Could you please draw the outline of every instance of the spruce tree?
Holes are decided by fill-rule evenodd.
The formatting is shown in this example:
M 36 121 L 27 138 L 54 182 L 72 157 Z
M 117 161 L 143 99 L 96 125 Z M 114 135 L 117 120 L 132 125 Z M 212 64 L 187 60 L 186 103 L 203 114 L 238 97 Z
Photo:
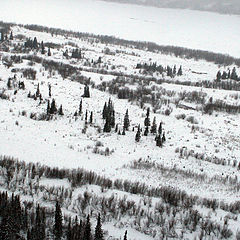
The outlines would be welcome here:
M 90 122 L 91 125 L 93 121 L 93 112 L 91 110 L 90 118 L 89 122 Z
M 13 34 L 11 30 L 10 37 L 10 38 L 8 39 L 13 40 Z
M 182 70 L 182 66 L 180 66 L 178 70 L 177 76 L 178 74 L 178 76 L 182 76 L 183 75 Z
M 127 231 L 126 229 L 124 236 L 124 240 L 127 240 Z
M 41 43 L 41 54 L 45 54 L 45 49 L 43 41 Z
M 161 137 L 162 131 L 162 123 L 161 121 L 158 129 L 158 133 Z
M 156 117 L 154 117 L 151 129 L 151 133 L 154 134 L 156 134 L 157 128 L 156 121 Z
M 107 111 L 107 103 L 105 102 L 102 114 L 103 119 L 106 119 L 108 114 Z
M 51 105 L 49 113 L 51 114 L 55 114 L 57 111 L 55 100 L 56 99 L 53 99 Z
M 127 109 L 125 114 L 124 121 L 124 129 L 128 131 L 128 129 L 130 124 L 129 120 L 128 109 Z
M 61 105 L 58 112 L 59 112 L 59 115 L 63 116 L 64 115 L 62 107 L 62 105 Z
M 97 224 L 95 229 L 95 233 L 94 240 L 103 240 L 103 233 L 102 229 L 101 220 L 100 214 L 98 215 Z
M 55 208 L 55 218 L 54 229 L 54 233 L 56 240 L 60 240 L 62 236 L 63 233 L 62 228 L 63 227 L 62 224 L 62 214 L 60 206 L 57 200 Z
M 216 76 L 216 80 L 219 81 L 220 81 L 222 76 L 220 71 L 218 71 Z
M 47 115 L 50 114 L 50 101 L 48 99 L 47 108 Z
M 79 105 L 79 115 L 83 114 L 82 113 L 82 98 Z
M 145 128 L 144 135 L 147 136 L 149 132 L 150 120 L 149 116 L 150 114 L 150 108 L 148 108 L 147 111 L 146 117 L 144 121 Z
M 36 49 L 38 48 L 38 44 L 37 39 L 35 36 L 33 43 L 33 48 Z
M 49 47 L 48 50 L 48 56 L 51 56 L 51 52 Z
M 86 240 L 91 240 L 91 229 L 90 218 L 88 214 L 87 220 L 85 224 L 84 231 L 83 239 Z
M 140 126 L 139 124 L 138 129 L 135 137 L 135 141 L 138 142 L 139 142 L 141 138 Z

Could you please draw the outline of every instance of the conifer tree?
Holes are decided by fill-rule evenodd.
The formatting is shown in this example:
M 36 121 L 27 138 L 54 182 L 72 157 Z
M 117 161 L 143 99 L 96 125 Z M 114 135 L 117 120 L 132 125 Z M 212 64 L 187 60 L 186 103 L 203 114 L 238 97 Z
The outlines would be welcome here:
M 127 231 L 126 229 L 124 236 L 124 240 L 127 240 Z
M 95 233 L 94 240 L 103 240 L 103 233 L 102 229 L 101 220 L 100 214 L 98 215 L 97 224 L 95 229 Z
M 47 108 L 47 115 L 50 114 L 50 101 L 48 99 Z
M 50 84 L 48 85 L 49 89 L 49 96 L 51 99 L 52 94 L 51 93 L 51 85 Z
M 127 109 L 125 114 L 124 121 L 124 129 L 128 131 L 128 129 L 130 124 L 129 120 L 128 109 Z
M 125 128 L 123 128 L 122 135 L 126 135 L 125 130 Z
M 158 129 L 158 133 L 161 137 L 162 131 L 162 123 L 161 121 Z
M 91 125 L 93 121 L 93 112 L 91 110 L 90 118 L 89 122 L 90 122 Z
M 82 113 L 82 98 L 79 105 L 79 115 L 83 114 Z
M 57 111 L 55 100 L 56 99 L 53 99 L 51 105 L 49 113 L 51 114 L 55 114 Z
M 106 119 L 107 117 L 107 103 L 105 102 L 102 114 L 103 119 Z
M 41 54 L 45 54 L 45 49 L 43 41 L 41 43 Z
M 154 117 L 151 129 L 151 133 L 154 134 L 156 134 L 157 128 L 156 121 L 156 117 Z
M 182 74 L 182 66 L 180 66 L 178 70 L 178 71 L 177 75 L 180 76 L 182 76 L 183 72 Z
M 86 85 L 85 84 L 83 97 L 88 98 L 90 98 L 90 94 L 89 87 L 90 86 Z
M 40 93 L 40 91 L 39 82 L 37 88 L 36 93 L 36 97 L 39 97 Z
M 139 124 L 138 129 L 135 137 L 135 141 L 138 142 L 139 142 L 141 138 L 140 126 Z
M 145 128 L 144 135 L 147 136 L 149 132 L 150 120 L 149 116 L 150 114 L 150 108 L 148 108 L 147 111 L 146 117 L 144 121 Z
M 218 82 L 219 81 L 220 81 L 222 76 L 220 71 L 218 71 L 217 74 L 216 78 Z
M 11 30 L 10 37 L 10 38 L 8 39 L 13 40 L 13 34 Z
M 62 230 L 62 214 L 60 206 L 57 200 L 55 208 L 55 218 L 54 229 L 54 233 L 56 240 L 60 240 L 62 236 L 63 231 Z
M 116 134 L 118 131 L 118 124 L 116 124 L 115 131 Z
M 38 38 L 34 37 L 33 46 L 34 49 L 37 49 L 38 48 L 38 44 L 37 39 Z
M 85 123 L 87 123 L 88 117 L 88 111 L 86 109 L 85 118 Z
M 88 214 L 87 220 L 85 224 L 84 231 L 83 239 L 86 240 L 91 240 L 91 229 L 90 218 Z
M 48 50 L 48 56 L 51 56 L 51 52 L 49 47 Z
M 59 112 L 59 115 L 63 116 L 64 115 L 62 107 L 62 105 L 61 105 L 58 112 Z

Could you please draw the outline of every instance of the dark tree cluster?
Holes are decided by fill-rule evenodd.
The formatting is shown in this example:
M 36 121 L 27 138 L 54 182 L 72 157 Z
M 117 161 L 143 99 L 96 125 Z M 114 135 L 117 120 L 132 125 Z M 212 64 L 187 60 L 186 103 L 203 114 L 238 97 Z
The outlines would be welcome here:
M 239 77 L 236 71 L 236 69 L 234 66 L 232 70 L 229 69 L 228 72 L 224 71 L 223 72 L 222 74 L 220 70 L 217 72 L 216 79 L 218 81 L 229 79 L 232 80 L 240 81 L 240 75 Z
M 38 49 L 39 45 L 39 44 L 36 37 L 34 37 L 34 40 L 33 40 L 29 38 L 28 38 L 24 44 L 24 47 L 27 48 L 34 49 Z
M 157 63 L 155 62 L 153 63 L 148 64 L 146 63 L 143 64 L 139 63 L 137 64 L 136 69 L 143 69 L 147 72 L 159 72 L 161 74 L 165 72 L 166 74 L 172 78 L 176 76 L 181 76 L 183 74 L 182 71 L 182 66 L 179 67 L 177 71 L 176 64 L 172 69 L 170 66 L 164 67 L 161 65 L 157 65 Z
M 58 110 L 56 104 L 55 99 L 52 99 L 52 101 L 50 104 L 50 100 L 48 100 L 47 105 L 47 115 L 51 115 L 55 114 L 64 115 L 62 107 L 62 106 L 61 104 Z
M 106 101 L 105 103 L 102 114 L 103 119 L 105 119 L 105 122 L 103 130 L 105 132 L 111 132 L 111 128 L 114 128 L 115 126 L 115 113 L 113 104 L 110 98 L 107 105 Z
M 150 122 L 150 108 L 147 108 L 146 119 L 145 117 L 144 124 L 145 128 L 144 132 L 144 136 L 148 136 L 149 132 L 149 127 L 150 129 L 151 134 L 155 135 L 156 146 L 161 147 L 163 146 L 163 144 L 166 140 L 165 134 L 163 131 L 162 126 L 162 122 L 160 122 L 159 127 L 157 130 L 156 117 L 154 117 L 151 128 L 150 127 L 151 123 Z M 139 124 L 137 132 L 135 136 L 135 141 L 138 142 L 140 141 L 141 137 L 141 129 Z
M 80 49 L 77 48 L 72 51 L 72 56 L 70 57 L 77 59 L 81 59 L 82 58 L 82 54 Z M 65 55 L 66 57 L 66 53 L 65 51 Z

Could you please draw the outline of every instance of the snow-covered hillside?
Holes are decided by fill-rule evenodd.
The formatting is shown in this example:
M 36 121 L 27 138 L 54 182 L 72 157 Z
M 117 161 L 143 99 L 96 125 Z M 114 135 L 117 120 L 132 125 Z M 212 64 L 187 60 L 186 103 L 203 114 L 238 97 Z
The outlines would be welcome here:
M 112 35 L 126 39 L 146 41 L 152 41 L 162 45 L 172 45 L 196 49 L 206 50 L 228 54 L 240 58 L 239 35 L 240 18 L 236 16 L 220 15 L 220 14 L 186 10 L 165 9 L 124 4 L 112 3 L 102 1 L 90 0 L 70 0 L 72 1 L 62 0 L 54 1 L 42 0 L 35 1 L 27 0 L 21 1 L 9 0 L 1 2 L 1 13 L 0 20 L 28 24 L 37 24 L 51 27 L 55 27 L 84 32 L 106 35 Z
M 204 198 L 210 201 L 214 199 L 229 206 L 239 200 L 240 174 L 239 170 L 240 142 L 239 113 L 231 113 L 227 108 L 240 107 L 240 91 L 221 89 L 224 87 L 205 87 L 199 84 L 205 81 L 215 84 L 217 71 L 231 71 L 235 67 L 239 77 L 240 69 L 236 66 L 221 66 L 201 60 L 187 59 L 136 49 L 130 46 L 108 45 L 99 42 L 93 38 L 78 38 L 28 30 L 15 25 L 12 29 L 14 39 L 5 43 L 11 48 L 8 52 L 0 52 L 1 59 L 0 66 L 0 154 L 13 157 L 26 162 L 40 163 L 47 166 L 69 169 L 83 168 L 115 181 L 119 179 L 123 181 L 138 182 L 149 187 L 164 187 L 185 191 L 187 195 L 199 197 L 192 208 L 199 211 L 204 219 L 208 215 L 210 220 L 222 225 L 227 215 L 229 220 L 229 227 L 233 233 L 230 237 L 234 240 L 238 230 L 239 218 L 238 210 L 233 212 L 224 208 L 216 210 L 206 206 Z M 146 196 L 117 190 L 112 188 L 103 193 L 100 188 L 90 184 L 82 188 L 73 188 L 72 203 L 64 203 L 66 214 L 77 214 L 77 202 L 80 201 L 78 196 L 86 190 L 91 192 L 93 198 L 115 194 L 120 198 L 126 195 L 128 199 L 138 202 Z M 105 120 L 102 118 L 103 106 L 110 98 L 113 103 L 115 112 L 115 124 L 118 124 L 118 130 L 122 133 L 125 113 L 128 108 L 130 125 L 124 136 L 114 129 L 109 133 L 103 132 Z M 125 216 L 123 226 L 129 228 L 129 239 L 158 239 L 162 234 L 154 224 L 148 228 L 155 230 L 147 232 L 135 225 L 141 220 Z M 150 115 L 151 125 L 155 116 L 157 125 L 161 122 L 167 140 L 162 147 L 156 146 L 155 135 L 150 133 L 143 137 L 144 123 L 148 106 L 151 110 Z M 177 70 L 182 65 L 182 75 L 167 76 L 166 71 L 162 73 L 143 70 L 135 67 L 140 63 L 156 63 L 165 67 L 176 65 Z M 38 119 L 47 112 L 47 101 L 56 100 L 57 107 L 63 106 L 63 116 L 55 115 L 50 121 Z M 31 50 L 24 47 L 27 38 L 35 38 L 46 45 L 53 43 L 50 48 L 51 56 L 47 53 L 41 54 L 41 50 Z M 54 181 L 43 177 L 36 180 L 40 186 L 70 187 L 69 180 L 60 180 L 56 186 Z M 124 234 L 116 219 L 115 225 L 110 221 L 104 225 L 111 235 L 117 238 Z M 200 234 L 200 226 L 194 231 L 187 230 L 183 234 L 178 228 L 173 238 L 178 239 L 182 233 L 184 239 L 192 239 Z M 119 90 L 129 88 L 135 94 L 142 93 L 140 98 L 119 99 Z M 221 108 L 208 114 L 204 110 L 209 103 L 222 103 Z M 71 54 L 75 48 L 81 49 L 82 59 L 71 58 Z M 90 98 L 83 97 L 85 80 L 90 87 Z M 24 69 L 36 70 L 36 76 L 32 78 L 24 75 Z M 140 142 L 134 141 L 139 123 L 142 130 Z M 149 211 L 157 211 L 153 207 L 160 198 L 153 197 Z M 41 94 L 41 102 L 37 96 L 30 97 L 37 91 L 38 87 Z M 82 114 L 74 114 L 78 109 L 82 99 Z M 15 55 L 21 57 L 20 61 L 10 60 Z M 89 115 L 93 112 L 93 122 L 89 124 Z M 25 89 L 19 88 L 19 82 L 24 82 Z M 64 74 L 58 68 L 66 68 Z M 194 86 L 186 85 L 186 82 L 194 83 Z M 114 87 L 120 87 L 113 95 Z M 69 57 L 63 56 L 67 49 Z M 37 199 L 44 202 L 40 194 Z M 51 97 L 49 93 L 49 85 L 51 85 Z M 230 80 L 232 85 L 238 81 Z M 20 186 L 16 191 L 22 193 Z M 149 94 L 143 92 L 151 90 Z M 12 190 L 9 183 L 8 190 Z M 140 203 L 144 209 L 145 204 Z

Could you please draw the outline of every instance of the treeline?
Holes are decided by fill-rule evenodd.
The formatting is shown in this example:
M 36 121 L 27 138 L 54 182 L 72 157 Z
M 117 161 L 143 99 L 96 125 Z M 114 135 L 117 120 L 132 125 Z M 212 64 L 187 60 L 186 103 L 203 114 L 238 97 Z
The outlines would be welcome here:
M 209 62 L 213 62 L 217 64 L 224 65 L 230 65 L 235 64 L 240 67 L 240 58 L 235 58 L 231 56 L 218 53 L 215 53 L 207 51 L 190 49 L 181 47 L 171 46 L 162 46 L 155 43 L 149 42 L 143 42 L 127 40 L 122 39 L 111 36 L 99 35 L 70 31 L 57 28 L 50 28 L 38 25 L 21 25 L 30 30 L 50 33 L 55 34 L 70 36 L 78 38 L 90 38 L 96 41 L 106 44 L 111 44 L 125 46 L 133 47 L 137 49 L 146 50 L 153 52 L 157 51 L 166 54 L 172 54 L 177 57 L 180 57 L 190 59 L 201 60 L 199 59 L 205 60 Z

